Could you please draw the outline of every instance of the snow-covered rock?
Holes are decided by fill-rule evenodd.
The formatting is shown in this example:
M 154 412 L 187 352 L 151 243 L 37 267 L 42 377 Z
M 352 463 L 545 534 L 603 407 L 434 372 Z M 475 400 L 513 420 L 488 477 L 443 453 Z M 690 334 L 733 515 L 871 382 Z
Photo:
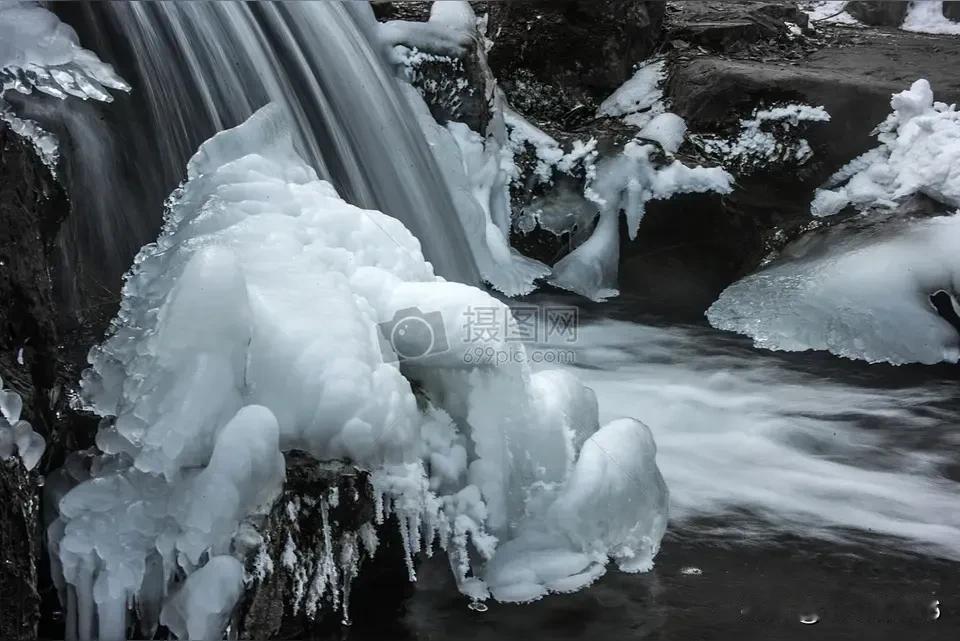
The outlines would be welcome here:
M 877 128 L 881 145 L 855 159 L 839 170 L 815 196 L 811 210 L 815 216 L 829 216 L 837 213 L 849 204 L 862 210 L 872 207 L 892 209 L 912 194 L 921 193 L 950 207 L 960 207 L 960 115 L 955 106 L 936 101 L 928 80 L 919 79 L 907 90 L 894 95 L 891 100 L 892 114 Z
M 830 116 L 822 106 L 815 107 L 803 104 L 789 104 L 780 106 L 755 110 L 750 118 L 742 119 L 736 136 L 728 139 L 713 135 L 698 135 L 691 138 L 708 153 L 722 159 L 724 166 L 735 168 L 742 174 L 775 170 L 803 165 L 813 157 L 813 151 L 808 141 L 801 136 L 802 127 L 810 123 L 830 122 Z

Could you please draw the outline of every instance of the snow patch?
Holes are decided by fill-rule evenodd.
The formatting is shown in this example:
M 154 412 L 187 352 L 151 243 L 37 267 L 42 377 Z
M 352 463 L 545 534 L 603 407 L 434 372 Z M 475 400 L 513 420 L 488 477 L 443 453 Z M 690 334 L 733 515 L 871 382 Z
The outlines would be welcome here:
M 653 118 L 665 111 L 664 96 L 661 85 L 667 76 L 666 60 L 654 58 L 639 65 L 633 76 L 629 79 L 601 104 L 596 117 L 618 117 L 641 129 Z
M 811 25 L 815 26 L 815 23 L 833 24 L 844 26 L 864 27 L 865 26 L 845 10 L 847 0 L 820 0 L 822 1 L 804 2 L 800 3 L 800 7 L 810 18 Z
M 934 94 L 927 79 L 919 79 L 909 89 L 894 95 L 891 101 L 893 112 L 877 129 L 880 146 L 851 161 L 828 181 L 825 189 L 818 190 L 811 207 L 811 214 L 818 216 L 829 216 L 837 213 L 849 204 L 861 210 L 872 208 L 894 208 L 907 197 L 917 193 L 922 193 L 950 207 L 960 207 L 960 115 L 955 106 L 934 101 Z

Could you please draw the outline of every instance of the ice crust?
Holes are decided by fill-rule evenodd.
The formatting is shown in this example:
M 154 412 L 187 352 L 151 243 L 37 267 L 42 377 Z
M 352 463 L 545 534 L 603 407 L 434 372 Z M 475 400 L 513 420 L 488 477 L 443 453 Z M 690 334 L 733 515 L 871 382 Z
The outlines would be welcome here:
M 488 336 L 481 344 L 510 356 L 500 365 L 477 365 L 464 357 L 478 345 L 463 329 L 471 309 L 491 309 L 513 324 L 508 307 L 476 288 L 437 279 L 414 237 L 394 218 L 348 205 L 296 155 L 284 113 L 270 104 L 237 128 L 220 133 L 202 146 L 188 165 L 188 180 L 170 198 L 160 240 L 143 248 L 127 276 L 120 312 L 105 343 L 93 350 L 82 383 L 84 400 L 104 418 L 96 439 L 103 455 L 75 456 L 47 482 L 48 504 L 60 507 L 48 528 L 51 552 L 63 574 L 59 581 L 75 638 L 121 638 L 129 622 L 127 603 L 135 603 L 147 635 L 161 618 L 180 636 L 221 629 L 235 605 L 236 565 L 255 517 L 269 508 L 284 480 L 281 450 L 296 447 L 323 459 L 344 458 L 370 470 L 378 499 L 378 522 L 396 514 L 414 578 L 412 557 L 437 545 L 446 550 L 461 590 L 471 597 L 523 601 L 587 585 L 612 558 L 628 570 L 650 567 L 666 520 L 667 493 L 654 463 L 655 448 L 644 425 L 633 421 L 598 427 L 596 397 L 569 373 L 530 371 L 522 344 Z M 447 343 L 422 357 L 400 361 L 378 326 L 417 309 L 430 316 Z M 613 465 L 598 457 L 591 444 L 629 450 Z M 592 519 L 572 518 L 594 490 L 604 498 L 589 507 Z M 342 558 L 344 577 L 357 562 Z M 517 571 L 536 564 L 535 577 Z
M 706 314 L 715 327 L 750 335 L 758 347 L 785 351 L 826 350 L 843 357 L 893 364 L 955 362 L 960 358 L 960 336 L 955 328 L 938 314 L 928 298 L 937 291 L 960 292 L 960 269 L 956 249 L 960 240 L 960 216 L 954 215 L 879 227 L 857 232 L 840 231 L 813 240 L 726 289 Z

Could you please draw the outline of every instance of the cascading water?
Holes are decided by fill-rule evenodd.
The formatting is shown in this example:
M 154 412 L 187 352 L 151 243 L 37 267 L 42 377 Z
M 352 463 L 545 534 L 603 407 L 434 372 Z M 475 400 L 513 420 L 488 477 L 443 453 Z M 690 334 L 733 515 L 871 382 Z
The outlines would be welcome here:
M 313 2 L 309 3 L 133 3 L 66 3 L 52 7 L 136 89 L 106 110 L 93 107 L 69 110 L 58 104 L 24 105 L 24 111 L 44 121 L 61 120 L 52 127 L 68 145 L 66 176 L 78 215 L 63 236 L 65 272 L 76 281 L 79 264 L 86 264 L 96 284 L 113 290 L 136 250 L 154 237 L 160 222 L 159 202 L 183 179 L 182 168 L 199 144 L 217 132 L 238 125 L 268 101 L 284 105 L 294 125 L 295 141 L 302 155 L 352 204 L 383 211 L 398 219 L 415 234 L 438 274 L 452 280 L 477 284 L 479 277 L 452 198 L 413 116 L 379 50 L 372 10 L 366 3 Z M 89 283 L 80 285 L 90 295 Z

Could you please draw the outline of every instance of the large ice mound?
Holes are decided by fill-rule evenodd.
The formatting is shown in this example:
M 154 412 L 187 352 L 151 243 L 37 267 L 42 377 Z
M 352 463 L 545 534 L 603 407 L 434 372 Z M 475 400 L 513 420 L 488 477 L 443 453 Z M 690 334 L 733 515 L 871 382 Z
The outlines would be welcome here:
M 749 335 L 758 347 L 784 351 L 827 350 L 842 357 L 894 364 L 956 362 L 960 359 L 960 337 L 959 330 L 938 313 L 930 297 L 942 291 L 955 304 L 960 287 L 960 214 L 870 227 L 859 231 L 837 228 L 811 239 L 802 239 L 768 267 L 728 287 L 706 313 L 714 327 Z
M 298 447 L 322 459 L 343 458 L 370 470 L 381 508 L 378 521 L 393 513 L 399 520 L 408 558 L 437 544 L 446 549 L 461 590 L 472 598 L 523 601 L 584 586 L 599 576 L 610 558 L 629 571 L 650 568 L 667 521 L 667 492 L 655 463 L 655 448 L 648 429 L 632 419 L 598 427 L 595 394 L 564 371 L 531 372 L 522 345 L 492 334 L 479 339 L 463 330 L 474 310 L 487 310 L 514 328 L 509 308 L 479 289 L 436 278 L 416 239 L 395 219 L 348 205 L 296 155 L 285 116 L 277 106 L 264 107 L 238 128 L 222 132 L 203 145 L 188 165 L 188 180 L 171 196 L 160 240 L 143 248 L 127 276 L 120 312 L 106 341 L 92 351 L 82 385 L 85 401 L 104 418 L 96 438 L 101 453 L 52 473 L 46 491 L 60 514 L 53 514 L 48 537 L 75 637 L 123 638 L 134 604 L 147 637 L 161 619 L 180 636 L 220 632 L 239 596 L 237 539 L 273 501 L 284 480 L 282 449 Z M 503 356 L 482 365 L 468 355 L 480 347 Z M 429 344 L 413 329 L 429 324 Z

